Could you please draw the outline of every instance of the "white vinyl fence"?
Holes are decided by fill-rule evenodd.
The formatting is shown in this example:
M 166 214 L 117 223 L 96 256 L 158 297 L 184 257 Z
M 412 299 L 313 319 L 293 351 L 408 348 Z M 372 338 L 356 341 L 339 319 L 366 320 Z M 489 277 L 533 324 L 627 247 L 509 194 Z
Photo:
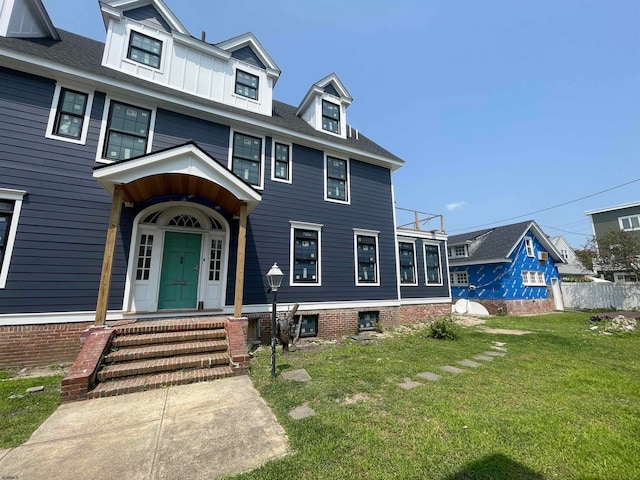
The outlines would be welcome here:
M 640 284 L 593 283 L 572 283 L 564 282 L 561 286 L 564 304 L 566 308 L 583 308 L 587 309 L 608 308 L 612 307 L 621 310 L 635 310 L 640 309 Z

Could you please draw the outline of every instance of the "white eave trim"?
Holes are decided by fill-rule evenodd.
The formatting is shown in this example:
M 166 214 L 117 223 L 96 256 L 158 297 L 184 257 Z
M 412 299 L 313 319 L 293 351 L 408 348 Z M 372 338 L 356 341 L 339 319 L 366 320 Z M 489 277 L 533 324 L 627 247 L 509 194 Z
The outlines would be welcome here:
M 188 31 L 176 16 L 172 12 L 162 0 L 103 0 L 100 2 L 101 10 L 109 15 L 113 15 L 114 12 L 118 12 L 117 14 L 119 18 L 122 18 L 124 11 L 133 9 L 151 4 L 163 17 L 172 28 L 172 29 L 185 35 L 189 35 Z M 105 21 L 105 28 L 107 25 L 103 14 L 103 18 Z
M 44 6 L 41 0 L 31 0 L 27 2 L 28 6 L 34 15 L 36 15 L 42 21 L 43 25 L 48 32 L 51 38 L 55 40 L 60 40 L 59 35 Z
M 413 239 L 424 239 L 446 241 L 448 240 L 448 236 L 446 233 L 427 231 L 423 231 L 404 229 L 397 229 L 397 235 L 400 236 Z
M 512 263 L 512 259 L 500 258 L 495 258 L 497 259 L 492 259 L 476 261 L 470 260 L 460 261 L 453 259 L 449 259 L 449 263 L 451 267 L 480 265 L 500 263 Z
M 590 216 L 596 214 L 619 210 L 636 207 L 640 206 L 640 202 L 633 202 L 631 203 L 623 204 L 611 207 L 608 207 L 600 209 L 585 211 L 584 214 Z
M 231 54 L 213 45 L 198 40 L 187 34 L 184 34 L 180 32 L 173 32 L 172 35 L 174 41 L 211 55 L 215 57 L 226 61 L 231 58 Z
M 387 168 L 394 171 L 403 166 L 404 162 L 354 148 L 341 145 L 292 130 L 277 127 L 269 123 L 252 118 L 248 119 L 243 115 L 229 112 L 184 99 L 177 99 L 168 95 L 141 87 L 136 86 L 135 92 L 156 103 L 161 101 L 174 105 L 220 117 L 239 124 L 247 128 L 255 127 L 263 129 L 269 132 L 286 135 L 296 139 L 305 146 L 319 147 L 323 150 L 329 148 L 351 158 Z M 112 92 L 116 89 L 123 93 L 132 94 L 132 85 L 120 81 L 89 73 L 64 65 L 57 64 L 51 61 L 0 48 L 0 56 L 38 67 L 27 73 L 45 74 L 57 79 L 62 75 L 75 79 L 80 78 L 87 82 L 95 82 L 107 92 Z M 12 65 L 4 64 L 9 69 Z
M 245 46 L 250 46 L 257 54 L 260 59 L 265 66 L 268 74 L 279 78 L 281 71 L 275 62 L 252 32 L 248 32 L 216 44 L 216 47 L 230 53 Z

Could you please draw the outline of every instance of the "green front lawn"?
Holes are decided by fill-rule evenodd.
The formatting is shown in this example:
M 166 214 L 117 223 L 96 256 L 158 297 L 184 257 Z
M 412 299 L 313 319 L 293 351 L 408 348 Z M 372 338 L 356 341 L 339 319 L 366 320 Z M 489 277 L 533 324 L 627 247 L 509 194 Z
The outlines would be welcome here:
M 496 317 L 488 320 L 487 327 L 527 329 L 536 334 L 521 336 L 480 333 L 473 327 L 464 328 L 458 341 L 432 340 L 422 331 L 366 343 L 348 341 L 342 344 L 299 350 L 283 356 L 278 348 L 278 371 L 305 368 L 313 380 L 307 383 L 285 381 L 280 377 L 270 382 L 269 349 L 263 347 L 251 364 L 251 378 L 288 433 L 292 454 L 236 479 L 450 479 L 640 479 L 640 333 L 608 336 L 587 331 L 587 313 L 567 313 L 529 317 Z M 439 368 L 490 350 L 491 341 L 507 342 L 508 355 L 457 375 L 442 372 Z M 287 413 L 304 403 L 315 410 L 316 416 L 294 421 Z M 443 375 L 439 382 L 424 381 L 415 374 L 428 371 Z M 407 391 L 396 385 L 408 377 L 424 385 Z

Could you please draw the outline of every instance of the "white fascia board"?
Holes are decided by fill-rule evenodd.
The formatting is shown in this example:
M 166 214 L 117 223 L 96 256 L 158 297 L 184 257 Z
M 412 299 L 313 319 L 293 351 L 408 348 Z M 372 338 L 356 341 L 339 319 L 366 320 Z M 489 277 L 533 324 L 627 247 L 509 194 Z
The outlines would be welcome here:
M 406 229 L 397 229 L 398 236 L 423 239 L 438 240 L 444 241 L 448 240 L 448 235 L 445 233 L 434 232 L 428 231 L 421 231 Z
M 102 0 L 101 5 L 104 5 L 120 11 L 121 15 L 125 11 L 148 5 L 152 5 L 163 17 L 172 28 L 174 30 L 186 35 L 190 35 L 185 27 L 167 6 L 163 0 Z
M 298 107 L 296 111 L 296 115 L 299 116 L 306 111 L 309 106 L 313 101 L 314 97 L 318 95 L 322 95 L 323 91 L 322 88 L 314 84 L 308 91 Z
M 227 61 L 231 58 L 231 54 L 213 45 L 198 40 L 191 36 L 178 32 L 173 32 L 172 36 L 175 42 L 181 43 L 190 47 L 208 54 L 220 59 Z
M 26 72 L 56 78 L 63 76 L 70 79 L 82 78 L 85 82 L 95 82 L 94 88 L 102 87 L 106 93 L 115 91 L 131 96 L 131 92 L 145 98 L 145 101 L 157 103 L 164 102 L 172 107 L 174 111 L 179 111 L 194 117 L 194 111 L 222 118 L 246 128 L 256 127 L 277 135 L 285 135 L 295 139 L 298 144 L 323 150 L 331 149 L 356 160 L 387 168 L 394 171 L 403 166 L 404 162 L 354 148 L 341 145 L 292 130 L 277 127 L 269 123 L 252 118 L 248 119 L 243 115 L 226 111 L 183 99 L 177 99 L 169 95 L 142 88 L 133 91 L 131 85 L 120 81 L 85 72 L 81 70 L 58 64 L 52 61 L 17 53 L 11 50 L 0 48 L 0 56 L 5 60 L 12 60 L 16 63 L 9 62 L 3 63 L 4 67 L 21 69 Z M 25 64 L 31 68 L 25 69 Z M 202 117 L 210 120 L 210 117 Z
M 631 203 L 623 204 L 611 207 L 608 207 L 600 209 L 585 211 L 584 214 L 590 216 L 596 214 L 603 213 L 611 211 L 619 210 L 636 207 L 640 206 L 640 202 L 633 202 Z
M 566 263 L 557 248 L 552 244 L 544 233 L 540 228 L 534 220 L 529 225 L 527 229 L 521 236 L 516 243 L 509 252 L 508 255 L 510 257 L 514 250 L 528 233 L 531 232 L 543 246 L 548 253 L 550 253 L 556 262 Z
M 281 71 L 275 62 L 252 32 L 248 32 L 219 43 L 215 46 L 228 52 L 234 51 L 239 48 L 249 45 L 257 54 L 260 59 L 267 69 L 267 71 L 277 72 L 278 78 L 281 72 Z
M 320 80 L 313 85 L 315 85 L 323 89 L 329 84 L 332 83 L 336 86 L 339 93 L 343 101 L 348 104 L 352 103 L 353 99 L 351 95 L 335 73 L 332 73 Z
M 108 29 L 110 19 L 118 22 L 122 20 L 123 14 L 121 11 L 116 9 L 105 3 L 101 2 L 100 5 L 103 21 L 106 30 Z
M 496 259 L 492 259 L 477 261 L 470 260 L 464 261 L 459 261 L 452 259 L 448 260 L 451 267 L 463 266 L 484 265 L 488 264 L 505 263 L 512 263 L 512 259 L 498 258 Z
M 28 0 L 27 4 L 32 13 L 36 18 L 41 21 L 42 25 L 48 32 L 51 38 L 55 40 L 60 40 L 59 35 L 44 6 L 41 0 Z

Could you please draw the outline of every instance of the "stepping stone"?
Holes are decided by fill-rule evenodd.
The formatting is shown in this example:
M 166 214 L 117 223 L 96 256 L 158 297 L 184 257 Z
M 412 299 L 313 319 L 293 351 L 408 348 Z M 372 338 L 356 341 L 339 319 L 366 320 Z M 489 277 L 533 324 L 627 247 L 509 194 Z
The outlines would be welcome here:
M 487 351 L 482 353 L 485 355 L 495 357 L 502 357 L 506 356 L 506 353 L 493 351 Z
M 441 376 L 437 374 L 429 372 L 420 372 L 422 373 L 417 373 L 417 376 L 424 379 L 431 381 L 437 381 L 441 379 Z
M 503 342 L 492 341 L 491 343 L 496 346 L 503 347 L 506 345 L 506 344 L 507 343 Z
M 365 335 L 356 335 L 349 337 L 352 339 L 356 341 L 369 341 L 374 340 L 374 337 L 372 337 L 369 335 L 363 334 Z
M 282 373 L 282 378 L 286 380 L 297 381 L 302 382 L 306 382 L 311 380 L 311 378 L 305 369 L 297 369 L 299 370 L 286 371 Z
M 499 346 L 492 345 L 491 348 L 494 350 L 503 352 L 507 352 L 507 348 Z
M 493 357 L 485 355 L 476 355 L 472 357 L 477 360 L 487 361 L 493 361 Z
M 293 409 L 289 412 L 289 416 L 297 420 L 303 419 L 312 416 L 316 414 L 313 409 L 306 405 L 302 405 Z
M 441 367 L 442 370 L 448 372 L 448 373 L 457 374 L 464 372 L 465 370 L 457 367 L 446 365 L 448 366 L 445 366 Z
M 466 367 L 470 367 L 475 368 L 481 366 L 481 364 L 470 360 L 465 359 L 457 362 L 457 363 L 461 365 Z
M 396 384 L 401 388 L 402 388 L 406 390 L 409 390 L 417 387 L 422 385 L 422 383 L 420 382 L 414 381 L 407 377 L 405 377 L 403 383 Z

